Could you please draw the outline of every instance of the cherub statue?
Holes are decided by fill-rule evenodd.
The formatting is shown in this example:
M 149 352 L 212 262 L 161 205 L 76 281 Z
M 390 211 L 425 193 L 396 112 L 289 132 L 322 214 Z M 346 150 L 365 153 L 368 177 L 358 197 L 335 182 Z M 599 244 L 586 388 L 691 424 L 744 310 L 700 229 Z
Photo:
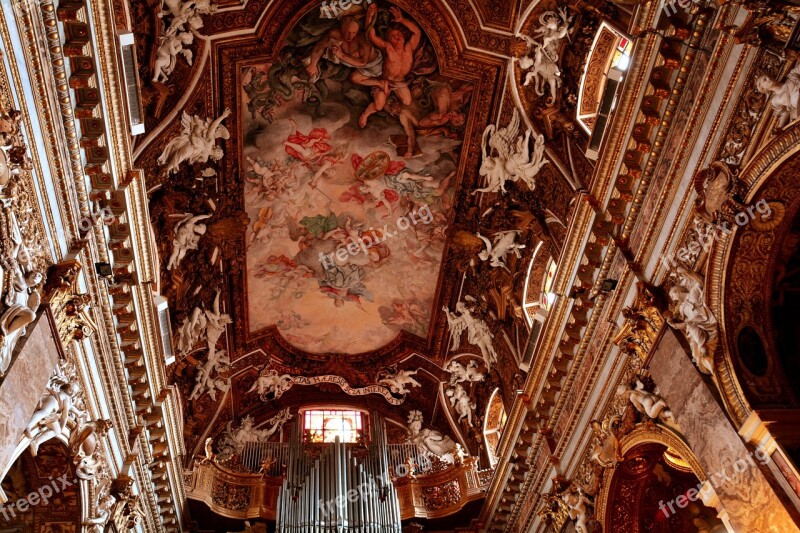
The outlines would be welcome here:
M 457 421 L 461 422 L 462 419 L 466 418 L 469 426 L 472 426 L 472 410 L 474 410 L 476 406 L 471 400 L 466 391 L 461 384 L 456 384 L 453 388 L 448 390 L 446 393 L 450 400 L 450 401 L 459 417 Z
M 218 139 L 230 139 L 230 133 L 221 123 L 231 114 L 231 109 L 225 109 L 221 116 L 213 121 L 207 118 L 203 120 L 197 115 L 190 116 L 184 110 L 181 120 L 182 129 L 180 134 L 168 142 L 157 161 L 161 165 L 166 166 L 166 173 L 170 174 L 178 170 L 180 164 L 187 161 L 189 165 L 196 163 L 206 163 L 209 159 L 216 161 L 222 158 L 224 154 L 223 150 L 215 144 Z
M 665 317 L 670 326 L 683 332 L 690 345 L 693 359 L 701 372 L 708 374 L 713 374 L 713 357 L 718 341 L 718 323 L 710 308 L 706 305 L 703 292 L 703 279 L 697 274 L 690 271 L 681 265 L 677 265 L 676 270 L 669 275 L 673 284 L 669 291 L 669 295 L 672 302 L 670 308 Z
M 209 218 L 213 215 L 194 215 L 187 213 L 184 218 L 177 222 L 174 229 L 173 250 L 167 265 L 167 270 L 171 270 L 179 266 L 188 251 L 198 249 L 200 237 L 206 233 L 207 226 L 198 222 Z
M 416 444 L 420 453 L 432 453 L 442 460 L 451 464 L 455 464 L 457 450 L 455 442 L 449 437 L 443 435 L 437 431 L 429 429 L 422 429 L 422 411 L 414 410 L 409 413 L 408 422 L 409 435 L 406 442 Z
M 622 459 L 621 454 L 621 447 L 615 432 L 615 427 L 621 419 L 620 415 L 615 415 L 608 418 L 601 423 L 596 420 L 591 420 L 591 426 L 596 438 L 591 456 L 591 460 L 603 468 L 608 468 L 614 466 Z
M 76 382 L 67 377 L 64 371 L 57 367 L 50 379 L 45 395 L 40 399 L 37 409 L 32 416 L 24 434 L 31 439 L 30 446 L 31 455 L 35 457 L 41 444 L 59 435 L 67 436 L 70 422 L 74 424 L 86 414 L 79 406 L 79 396 L 80 388 Z
M 227 370 L 230 363 L 226 350 L 214 351 L 209 351 L 207 360 L 199 369 L 196 378 L 196 383 L 190 395 L 189 400 L 194 400 L 200 397 L 203 393 L 207 392 L 211 396 L 212 400 L 216 400 L 216 390 L 227 392 L 230 386 L 227 380 L 218 376 L 220 372 Z
M 153 68 L 154 76 L 152 82 L 166 82 L 176 67 L 178 55 L 182 55 L 185 59 L 188 65 L 191 66 L 193 59 L 192 50 L 183 47 L 193 44 L 194 36 L 191 32 L 177 32 L 171 29 L 160 39 L 159 47 L 156 52 L 156 57 Z
M 777 118 L 777 127 L 783 129 L 798 118 L 799 114 L 798 110 L 800 102 L 800 63 L 789 72 L 785 83 L 779 83 L 766 75 L 760 76 L 756 81 L 756 91 L 770 96 L 770 103 Z
M 211 14 L 217 12 L 218 6 L 210 3 L 210 0 L 165 0 L 163 10 L 156 15 L 160 18 L 168 16 L 172 17 L 167 31 L 187 31 L 185 25 L 189 26 L 188 31 L 194 32 L 202 28 L 203 24 L 201 15 Z
M 460 345 L 461 334 L 466 330 L 468 342 L 476 346 L 480 349 L 485 364 L 487 369 L 491 370 L 491 365 L 497 361 L 497 355 L 492 343 L 493 335 L 484 321 L 480 319 L 473 317 L 470 311 L 463 302 L 458 302 L 456 306 L 456 312 L 461 313 L 458 315 L 451 313 L 447 307 L 443 307 L 447 317 L 451 340 L 451 351 L 455 351 Z
M 263 402 L 267 400 L 267 395 L 273 395 L 273 399 L 277 399 L 292 386 L 292 376 L 288 374 L 278 375 L 277 371 L 273 369 L 264 369 L 247 392 L 249 393 L 257 390 Z
M 635 388 L 630 388 L 620 385 L 617 390 L 617 395 L 622 396 L 626 396 L 636 410 L 650 418 L 659 421 L 670 428 L 679 429 L 672 413 L 664 399 L 655 393 L 645 390 L 644 385 L 640 380 L 636 380 Z
M 470 360 L 466 367 L 465 367 L 456 360 L 452 360 L 445 369 L 447 371 L 451 374 L 450 385 L 453 385 L 464 382 L 470 383 L 473 382 L 484 381 L 485 375 L 478 370 L 477 363 L 475 360 Z
M 505 258 L 509 253 L 513 253 L 518 258 L 522 257 L 519 250 L 525 248 L 525 245 L 514 242 L 521 232 L 518 230 L 498 231 L 494 236 L 492 241 L 484 237 L 478 232 L 477 236 L 485 243 L 486 249 L 479 253 L 479 258 L 483 261 L 489 261 L 491 266 L 494 268 L 500 267 L 509 272 L 509 270 L 505 262 Z
M 405 387 L 407 385 L 414 387 L 419 387 L 422 385 L 410 376 L 417 375 L 418 370 L 398 370 L 395 374 L 391 374 L 383 378 L 378 380 L 378 383 L 387 386 L 392 393 L 404 395 L 409 393 L 411 391 Z
M 566 506 L 569 517 L 575 521 L 575 531 L 578 533 L 589 533 L 588 525 L 589 519 L 589 508 L 595 504 L 587 497 L 581 487 L 576 487 L 574 491 L 565 492 L 562 496 L 562 500 Z

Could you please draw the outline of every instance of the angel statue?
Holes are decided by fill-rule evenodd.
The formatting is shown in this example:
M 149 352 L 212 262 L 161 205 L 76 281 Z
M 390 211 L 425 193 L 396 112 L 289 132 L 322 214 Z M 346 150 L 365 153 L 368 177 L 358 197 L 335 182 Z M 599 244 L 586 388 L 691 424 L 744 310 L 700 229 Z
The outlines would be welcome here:
M 273 369 L 264 369 L 247 392 L 249 393 L 257 390 L 258 394 L 262 401 L 267 401 L 270 394 L 274 400 L 278 398 L 286 391 L 290 389 L 293 383 L 292 376 L 288 374 L 278 375 L 277 371 Z
M 192 44 L 194 40 L 194 35 L 190 32 L 177 32 L 171 29 L 161 38 L 156 54 L 156 57 L 153 68 L 154 76 L 152 82 L 166 82 L 176 67 L 178 55 L 182 55 L 185 59 L 188 65 L 191 66 L 193 59 L 192 51 L 188 48 L 183 48 Z
M 285 408 L 264 424 L 270 426 L 265 429 L 255 429 L 253 419 L 249 415 L 244 417 L 241 422 L 239 428 L 234 429 L 232 426 L 233 421 L 229 421 L 220 443 L 220 452 L 216 457 L 217 462 L 223 462 L 229 459 L 235 454 L 241 454 L 247 442 L 265 442 L 274 434 L 281 429 L 285 422 L 289 420 L 293 417 L 288 408 Z
M 181 133 L 176 137 L 170 140 L 157 160 L 160 165 L 165 165 L 167 174 L 174 173 L 184 161 L 189 164 L 200 163 L 206 163 L 209 159 L 216 161 L 222 158 L 224 153 L 221 147 L 216 146 L 217 139 L 230 139 L 229 131 L 221 124 L 231 113 L 230 109 L 226 108 L 222 115 L 212 122 L 209 118 L 203 119 L 196 115 L 190 116 L 184 111 L 181 118 Z
M 411 391 L 405 387 L 407 385 L 414 387 L 419 387 L 422 385 L 410 376 L 417 375 L 418 370 L 401 370 L 393 374 L 389 375 L 386 377 L 378 380 L 378 383 L 387 386 L 392 393 L 404 395 L 409 393 Z
M 690 271 L 681 265 L 677 265 L 676 270 L 669 275 L 674 284 L 669 291 L 669 295 L 672 302 L 670 308 L 665 317 L 670 326 L 683 332 L 690 345 L 693 359 L 699 370 L 706 374 L 713 374 L 713 355 L 718 342 L 718 322 L 711 310 L 705 302 L 703 290 L 703 279 L 697 274 Z
M 458 315 L 452 312 L 446 307 L 442 307 L 447 316 L 448 323 L 451 339 L 451 351 L 457 350 L 460 345 L 461 334 L 466 330 L 468 342 L 479 348 L 488 371 L 491 369 L 491 364 L 497 362 L 497 355 L 492 343 L 493 335 L 484 321 L 480 319 L 473 317 L 470 311 L 463 302 L 458 302 L 456 306 L 456 312 L 461 313 Z
M 476 361 L 471 359 L 465 368 L 459 361 L 452 360 L 445 369 L 447 371 L 451 374 L 450 385 L 454 385 L 459 383 L 466 382 L 470 383 L 475 382 L 484 381 L 485 375 L 478 370 Z
M 457 422 L 461 422 L 462 419 L 466 418 L 469 426 L 472 426 L 472 411 L 476 408 L 476 403 L 472 402 L 468 394 L 461 384 L 456 384 L 454 388 L 447 391 L 446 395 L 449 397 L 450 401 L 459 417 Z
M 591 460 L 603 468 L 608 468 L 614 466 L 622 459 L 621 452 L 621 446 L 616 433 L 616 426 L 622 418 L 618 414 L 608 418 L 601 423 L 596 420 L 591 420 L 591 426 L 596 439 L 591 454 Z
M 174 228 L 173 251 L 169 259 L 167 266 L 167 270 L 171 270 L 179 266 L 188 251 L 198 249 L 200 238 L 206 233 L 207 225 L 199 222 L 209 218 L 213 215 L 194 215 L 190 213 L 186 213 L 182 219 L 176 223 Z
M 69 428 L 69 422 L 75 424 L 86 415 L 80 407 L 80 388 L 76 381 L 71 380 L 60 367 L 56 367 L 54 373 L 49 380 L 46 393 L 40 400 L 36 410 L 23 434 L 31 439 L 30 446 L 31 455 L 35 457 L 41 444 L 57 436 L 68 436 Z
M 195 400 L 207 392 L 211 396 L 212 400 L 216 400 L 216 391 L 228 392 L 230 386 L 226 379 L 219 377 L 219 373 L 228 369 L 230 362 L 226 350 L 218 351 L 214 350 L 209 352 L 206 362 L 200 367 L 196 376 L 196 383 L 190 395 L 189 400 Z
M 494 236 L 492 241 L 483 236 L 478 231 L 477 236 L 486 244 L 486 249 L 479 253 L 479 258 L 483 261 L 489 261 L 491 267 L 495 268 L 500 267 L 509 272 L 509 270 L 505 262 L 505 257 L 510 253 L 514 253 L 518 259 L 521 255 L 519 250 L 525 248 L 525 245 L 515 243 L 515 241 L 521 230 L 498 231 Z
M 567 8 L 559 8 L 558 13 L 551 11 L 546 11 L 538 18 L 541 26 L 535 30 L 533 38 L 522 34 L 517 35 L 528 44 L 528 55 L 524 56 L 519 59 L 520 68 L 529 71 L 526 75 L 523 85 L 527 86 L 534 82 L 534 89 L 537 95 L 544 96 L 545 92 L 545 87 L 550 86 L 550 95 L 546 100 L 547 105 L 551 105 L 555 102 L 557 95 L 557 90 L 562 84 L 560 69 L 558 65 L 560 44 L 563 39 L 569 37 L 569 26 L 573 19 L 570 15 Z M 533 51 L 533 58 L 529 55 Z
M 636 410 L 645 415 L 650 419 L 657 420 L 665 425 L 674 429 L 679 429 L 671 411 L 663 398 L 653 392 L 648 392 L 641 381 L 637 379 L 635 388 L 628 388 L 621 384 L 617 390 L 617 395 L 627 397 Z
M 523 136 L 519 133 L 521 125 L 519 113 L 516 108 L 511 120 L 506 127 L 498 127 L 492 124 L 487 126 L 482 137 L 482 164 L 479 172 L 481 176 L 486 178 L 486 186 L 475 190 L 472 194 L 480 192 L 497 192 L 506 193 L 505 182 L 509 180 L 516 181 L 523 180 L 531 191 L 535 188 L 535 177 L 544 165 L 548 163 L 544 158 L 544 139 L 541 135 L 537 138 L 533 154 L 529 148 L 530 139 L 532 132 L 529 128 Z M 495 151 L 497 155 L 491 155 Z
M 440 459 L 453 465 L 456 461 L 457 447 L 456 443 L 449 437 L 443 435 L 437 431 L 429 429 L 422 429 L 422 422 L 423 418 L 420 410 L 413 410 L 409 413 L 408 420 L 408 425 L 409 435 L 406 442 L 416 444 L 418 449 L 421 454 L 426 454 L 431 453 Z
M 760 76 L 756 81 L 756 90 L 760 93 L 769 95 L 770 99 L 770 103 L 777 118 L 777 127 L 781 130 L 800 117 L 800 63 L 789 72 L 785 83 L 779 83 L 768 76 L 764 75 Z
M 571 519 L 575 521 L 575 531 L 578 533 L 589 533 L 588 522 L 589 524 L 589 508 L 595 504 L 587 497 L 581 487 L 577 487 L 574 492 L 570 491 L 565 492 L 562 496 L 562 500 L 566 506 L 568 515 Z

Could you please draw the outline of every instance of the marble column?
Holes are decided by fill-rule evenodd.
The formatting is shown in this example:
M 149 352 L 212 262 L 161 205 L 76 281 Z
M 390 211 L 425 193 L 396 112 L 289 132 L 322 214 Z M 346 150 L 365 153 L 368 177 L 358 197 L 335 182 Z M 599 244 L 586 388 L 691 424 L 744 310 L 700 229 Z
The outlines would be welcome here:
M 46 388 L 53 370 L 57 364 L 59 356 L 59 342 L 46 310 L 40 312 L 36 320 L 27 326 L 27 334 L 17 342 L 9 369 L 0 385 L 0 451 L 0 475 L 6 472 L 14 458 L 14 453 L 23 436 L 23 432 L 30 420 Z
M 737 532 L 758 533 L 785 533 L 800 532 L 760 469 L 762 461 L 769 461 L 768 454 L 750 452 L 730 422 L 716 398 L 703 379 L 672 329 L 666 328 L 653 354 L 649 367 L 651 374 L 671 408 L 675 418 L 682 429 L 685 438 L 714 488 L 722 506 L 729 516 L 730 523 Z

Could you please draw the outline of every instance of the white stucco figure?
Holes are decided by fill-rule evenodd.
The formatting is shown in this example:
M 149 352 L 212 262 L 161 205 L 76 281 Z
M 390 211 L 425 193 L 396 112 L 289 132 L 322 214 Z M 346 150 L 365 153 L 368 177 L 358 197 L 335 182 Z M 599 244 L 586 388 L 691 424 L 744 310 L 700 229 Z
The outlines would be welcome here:
M 476 346 L 480 349 L 485 364 L 487 369 L 491 369 L 491 365 L 497 361 L 497 354 L 493 346 L 493 335 L 484 321 L 480 319 L 473 317 L 470 311 L 463 302 L 458 302 L 456 306 L 456 311 L 458 315 L 450 311 L 445 307 L 442 309 L 446 312 L 451 340 L 451 351 L 457 350 L 460 345 L 461 334 L 466 330 L 468 342 Z
M 273 368 L 262 372 L 247 392 L 249 393 L 256 390 L 263 401 L 266 401 L 268 395 L 272 395 L 273 399 L 277 399 L 287 390 L 292 387 L 292 376 L 285 374 L 279 375 Z
M 785 82 L 779 83 L 768 76 L 764 75 L 759 77 L 756 81 L 756 90 L 761 93 L 766 94 L 770 96 L 770 103 L 777 118 L 777 124 L 778 128 L 784 128 L 794 121 L 798 119 L 799 114 L 798 110 L 800 103 L 800 63 L 790 71 Z
M 520 34 L 517 35 L 528 43 L 528 53 L 519 59 L 520 68 L 527 71 L 523 84 L 528 87 L 533 81 L 535 93 L 539 96 L 544 96 L 546 87 L 550 88 L 550 93 L 546 100 L 547 106 L 555 103 L 558 88 L 562 85 L 561 72 L 558 64 L 559 56 L 558 52 L 563 39 L 568 38 L 569 26 L 573 19 L 569 14 L 568 8 L 559 8 L 558 12 L 546 11 L 539 17 L 540 27 L 535 30 L 533 37 Z
M 221 124 L 231 113 L 231 109 L 225 109 L 221 116 L 212 121 L 208 118 L 202 119 L 196 115 L 190 116 L 184 110 L 181 120 L 182 129 L 180 134 L 169 141 L 157 161 L 160 165 L 164 165 L 167 175 L 175 172 L 184 161 L 189 164 L 200 163 L 206 163 L 210 159 L 214 161 L 221 159 L 224 155 L 222 148 L 216 145 L 217 139 L 230 139 L 230 132 Z
M 182 55 L 190 67 L 193 61 L 192 51 L 187 47 L 194 42 L 194 35 L 190 32 L 181 32 L 168 30 L 166 34 L 160 38 L 160 42 L 156 52 L 156 57 L 153 68 L 153 82 L 166 82 L 176 67 L 178 55 Z
M 228 422 L 227 427 L 220 442 L 220 452 L 216 457 L 217 461 L 226 461 L 236 453 L 241 453 L 244 449 L 246 443 L 251 442 L 265 442 L 274 434 L 281 429 L 285 422 L 291 419 L 294 416 L 289 412 L 289 408 L 285 408 L 265 423 L 268 427 L 264 429 L 256 429 L 253 420 L 250 416 L 245 416 L 242 420 L 239 427 L 235 429 L 232 426 L 232 421 Z
M 621 385 L 617 390 L 618 395 L 627 397 L 635 409 L 649 418 L 660 422 L 669 427 L 679 429 L 673 415 L 666 402 L 662 397 L 652 392 L 648 392 L 641 381 L 637 380 L 634 388 L 628 388 Z
M 515 242 L 520 233 L 520 230 L 498 231 L 493 237 L 492 241 L 483 236 L 478 231 L 477 235 L 484 243 L 487 248 L 479 253 L 479 258 L 483 261 L 489 261 L 490 265 L 494 268 L 500 267 L 507 271 L 509 270 L 504 260 L 509 253 L 513 253 L 517 258 L 521 258 L 520 249 L 525 249 L 525 245 L 519 244 Z
M 173 250 L 167 265 L 167 270 L 171 270 L 178 267 L 189 250 L 194 250 L 198 249 L 200 238 L 207 232 L 207 225 L 199 222 L 209 218 L 213 215 L 199 215 L 195 216 L 187 213 L 182 220 L 178 221 L 174 227 Z
M 209 351 L 216 350 L 217 343 L 227 325 L 232 324 L 231 316 L 220 311 L 220 292 L 218 289 L 211 310 L 196 307 L 184 321 L 177 331 L 176 336 L 176 343 L 178 354 L 185 355 L 200 342 L 206 341 Z
M 195 400 L 205 393 L 209 394 L 212 400 L 216 400 L 216 396 L 217 390 L 224 392 L 228 391 L 230 386 L 227 379 L 219 377 L 219 373 L 228 369 L 230 362 L 226 350 L 210 350 L 205 363 L 199 368 L 195 379 L 196 383 L 190 395 L 189 400 Z
M 204 26 L 201 15 L 213 14 L 218 11 L 218 6 L 212 3 L 208 0 L 165 0 L 161 12 L 156 15 L 160 18 L 168 17 L 171 19 L 167 31 L 190 31 L 195 32 Z
M 718 342 L 718 323 L 710 308 L 705 303 L 702 277 L 680 265 L 670 275 L 673 285 L 668 292 L 672 303 L 666 319 L 670 326 L 683 332 L 691 348 L 692 358 L 700 371 L 707 374 L 713 374 L 713 355 Z
M 515 109 L 511 120 L 505 128 L 489 124 L 484 131 L 482 142 L 482 164 L 479 172 L 482 177 L 486 178 L 486 187 L 475 189 L 472 194 L 480 192 L 495 192 L 506 193 L 505 182 L 522 180 L 532 191 L 535 187 L 535 178 L 543 166 L 549 162 L 544 159 L 544 139 L 541 135 L 536 138 L 535 145 L 532 151 L 529 147 L 532 132 L 529 128 L 524 135 L 520 134 L 521 123 L 518 110 Z
M 69 424 L 74 425 L 86 415 L 81 407 L 79 395 L 80 389 L 74 374 L 57 367 L 50 379 L 46 392 L 40 400 L 36 410 L 23 434 L 31 439 L 30 446 L 31 455 L 36 456 L 40 445 L 54 437 L 60 436 L 69 437 Z
M 562 500 L 566 507 L 569 518 L 575 521 L 575 531 L 578 533 L 588 533 L 589 508 L 593 506 L 593 502 L 585 495 L 582 488 L 578 487 L 575 492 L 567 492 L 562 495 Z
M 406 442 L 416 444 L 420 453 L 432 453 L 442 460 L 451 464 L 455 464 L 457 450 L 456 443 L 449 437 L 443 435 L 437 431 L 429 429 L 422 429 L 422 422 L 423 419 L 421 411 L 414 410 L 409 413 L 408 422 L 409 435 Z
M 465 368 L 459 361 L 452 360 L 445 369 L 447 371 L 451 374 L 450 385 L 466 382 L 468 383 L 475 382 L 484 381 L 485 375 L 478 370 L 477 362 L 471 359 Z
M 462 419 L 466 418 L 469 426 L 472 426 L 472 412 L 476 406 L 471 400 L 468 394 L 461 384 L 456 384 L 453 388 L 448 390 L 446 393 L 457 414 L 459 415 L 457 422 L 461 422 Z
M 417 375 L 417 370 L 400 370 L 394 374 L 378 380 L 378 383 L 387 386 L 392 393 L 405 395 L 409 393 L 411 390 L 406 388 L 406 384 L 412 387 L 419 387 L 422 385 L 410 376 Z

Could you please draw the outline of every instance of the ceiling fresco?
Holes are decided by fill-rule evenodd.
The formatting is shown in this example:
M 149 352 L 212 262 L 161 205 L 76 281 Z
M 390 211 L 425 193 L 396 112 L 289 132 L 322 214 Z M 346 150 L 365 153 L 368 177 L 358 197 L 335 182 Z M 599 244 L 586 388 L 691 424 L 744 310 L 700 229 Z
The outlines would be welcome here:
M 294 347 L 312 353 L 360 353 L 381 348 L 396 338 L 401 330 L 423 337 L 428 335 L 448 224 L 452 214 L 454 188 L 472 85 L 441 75 L 433 49 L 418 24 L 395 8 L 367 13 L 362 10 L 340 21 L 323 18 L 313 10 L 295 25 L 275 62 L 241 67 L 241 166 L 245 188 L 244 207 L 251 222 L 246 235 L 246 274 L 249 328 L 254 333 L 276 324 L 279 334 Z

